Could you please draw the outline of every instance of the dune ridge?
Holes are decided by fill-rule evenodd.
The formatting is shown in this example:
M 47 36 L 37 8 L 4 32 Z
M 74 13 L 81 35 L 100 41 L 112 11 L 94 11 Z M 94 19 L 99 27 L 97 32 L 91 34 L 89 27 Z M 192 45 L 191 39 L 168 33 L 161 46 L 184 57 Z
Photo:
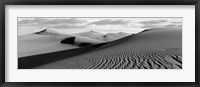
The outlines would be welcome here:
M 87 53 L 82 54 L 77 56 L 71 57 L 61 60 L 35 67 L 35 69 L 181 69 L 182 67 L 182 30 L 180 29 L 153 29 L 134 35 L 128 36 L 124 38 L 120 39 L 104 45 Z
M 120 38 L 125 37 L 124 33 L 120 33 L 116 35 L 117 34 L 113 34 L 112 39 L 109 39 L 109 41 L 105 40 L 105 34 L 99 33 L 100 32 L 91 31 L 79 33 L 73 34 L 68 34 L 57 31 L 57 30 L 45 27 L 41 27 L 41 30 L 34 33 L 20 36 L 18 36 L 18 57 L 22 57 L 36 55 L 53 52 L 64 50 L 66 50 L 78 48 L 86 46 L 92 45 L 109 42 Z M 109 36 L 108 34 L 107 36 Z

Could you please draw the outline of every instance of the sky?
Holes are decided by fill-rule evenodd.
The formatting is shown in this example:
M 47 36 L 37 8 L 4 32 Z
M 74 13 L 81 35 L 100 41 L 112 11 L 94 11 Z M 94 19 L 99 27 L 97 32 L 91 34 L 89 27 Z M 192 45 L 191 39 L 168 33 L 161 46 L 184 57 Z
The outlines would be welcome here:
M 148 29 L 155 28 L 159 29 L 176 28 L 182 28 L 182 18 L 180 17 L 174 18 L 148 18 L 150 17 L 146 18 L 145 17 L 143 18 L 18 18 L 18 35 L 22 35 L 38 31 L 42 30 L 41 29 L 41 27 L 47 27 L 47 28 L 56 30 L 60 32 L 68 33 L 69 34 L 83 32 L 87 31 L 91 31 L 91 30 L 103 33 L 114 33 L 118 32 L 133 33 L 137 33 L 143 30 Z

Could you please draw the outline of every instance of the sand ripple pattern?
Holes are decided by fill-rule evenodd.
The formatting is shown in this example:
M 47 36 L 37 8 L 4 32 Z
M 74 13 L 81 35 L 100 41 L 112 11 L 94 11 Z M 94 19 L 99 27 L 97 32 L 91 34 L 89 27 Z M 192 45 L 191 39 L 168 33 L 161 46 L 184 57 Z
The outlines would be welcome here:
M 181 69 L 182 67 L 182 53 L 180 48 L 169 48 L 167 49 L 148 49 L 136 51 L 132 50 L 125 50 L 120 52 L 118 51 L 112 50 L 112 52 L 107 52 L 101 51 L 103 52 L 98 52 L 98 54 L 94 54 L 95 52 L 92 54 L 94 55 L 83 55 L 71 58 L 56 62 L 56 63 L 44 65 L 36 68 L 53 68 L 72 69 Z
M 87 53 L 83 54 L 57 61 L 37 67 L 34 68 L 43 69 L 95 69 L 182 69 L 182 36 L 182 31 L 177 29 L 178 30 L 170 29 L 172 30 L 166 29 L 161 29 L 159 30 L 152 30 L 144 32 L 140 34 L 130 36 L 117 41 L 114 41 L 101 47 L 95 49 Z

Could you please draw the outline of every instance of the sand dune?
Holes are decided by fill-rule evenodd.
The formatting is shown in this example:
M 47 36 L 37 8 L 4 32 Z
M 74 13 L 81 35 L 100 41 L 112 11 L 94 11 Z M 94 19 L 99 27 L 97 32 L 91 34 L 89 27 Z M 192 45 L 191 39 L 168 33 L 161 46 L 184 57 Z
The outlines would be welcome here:
M 28 56 L 19 58 L 18 61 L 18 69 L 28 69 L 38 66 L 46 64 L 60 60 L 75 56 L 79 55 L 92 51 L 92 50 L 101 46 L 105 44 L 108 44 L 106 43 L 101 43 L 99 44 L 91 45 L 79 48 L 71 49 L 67 50 L 59 51 L 48 53 L 37 55 Z
M 71 57 L 59 56 L 58 54 L 58 57 L 63 57 L 63 59 L 61 60 L 35 67 L 35 69 L 159 69 L 178 69 L 182 68 L 182 30 L 180 29 L 152 29 L 147 31 L 139 33 L 140 34 L 133 35 L 117 40 L 111 42 L 95 49 L 89 52 L 79 55 Z
M 74 34 L 76 35 L 90 38 L 103 41 L 108 42 L 116 40 L 130 35 L 131 34 L 123 33 L 125 32 L 113 33 L 109 33 L 105 34 L 93 31 L 87 31 L 89 32 L 85 32 Z
M 81 32 L 82 33 L 68 34 L 57 31 L 53 29 L 49 29 L 45 28 L 43 30 L 36 32 L 35 33 L 35 34 L 42 35 L 56 35 L 57 39 L 63 40 L 68 38 L 75 37 L 75 42 L 82 43 L 80 42 L 87 43 L 96 44 L 106 42 L 112 41 L 128 36 L 129 34 L 123 32 L 115 33 L 109 33 L 105 34 L 93 31 Z
M 55 35 L 56 38 L 60 40 L 63 40 L 68 38 L 75 37 L 75 42 L 80 43 L 88 43 L 95 44 L 102 43 L 105 41 L 101 41 L 96 39 L 90 38 L 86 36 L 85 37 L 82 32 L 82 35 L 74 34 L 68 34 L 57 31 L 53 29 L 45 29 L 43 30 L 42 30 L 38 32 L 34 33 L 36 34 L 43 35 Z M 89 34 L 87 35 L 91 35 L 92 38 L 92 36 L 95 37 L 98 35 Z
M 76 35 L 86 37 L 94 39 L 101 40 L 103 41 L 104 39 L 104 37 L 102 36 L 106 35 L 98 32 L 92 31 L 87 31 L 89 32 L 84 32 L 73 34 Z
M 55 37 L 51 35 L 42 35 L 32 34 L 28 34 L 30 35 L 19 36 L 18 39 L 18 57 L 22 57 L 27 56 L 36 55 L 46 53 L 59 51 L 64 50 L 70 49 L 79 48 L 78 46 L 74 46 L 69 44 L 62 44 L 61 45 L 60 40 L 59 40 Z
M 104 40 L 107 41 L 113 41 L 124 37 L 129 36 L 129 34 L 122 32 L 118 32 L 120 33 L 108 33 L 104 36 Z
M 43 30 L 36 32 L 32 34 L 22 35 L 23 36 L 18 36 L 18 57 L 22 57 L 35 55 L 42 54 L 46 53 L 59 51 L 63 50 L 67 50 L 77 48 L 84 46 L 96 44 L 103 43 L 106 41 L 103 41 L 86 37 L 75 35 L 65 34 L 52 29 L 48 29 L 44 28 Z M 73 38 L 76 38 L 72 41 L 67 40 L 67 39 L 75 37 Z M 65 42 L 68 41 L 67 43 Z M 72 42 L 74 43 L 71 43 Z

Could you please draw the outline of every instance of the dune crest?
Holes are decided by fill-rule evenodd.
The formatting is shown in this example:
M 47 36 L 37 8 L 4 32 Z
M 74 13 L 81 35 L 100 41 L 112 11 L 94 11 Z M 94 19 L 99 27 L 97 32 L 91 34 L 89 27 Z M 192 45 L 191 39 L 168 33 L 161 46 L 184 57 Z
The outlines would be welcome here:
M 107 42 L 113 41 L 119 39 L 130 35 L 130 34 L 122 32 L 114 33 L 109 33 L 105 34 L 97 32 L 91 30 L 91 31 L 79 33 L 77 33 L 74 35 L 82 36 L 90 38 L 99 40 Z
M 57 31 L 53 29 L 49 29 L 44 27 L 43 30 L 36 32 L 32 34 L 22 35 L 23 36 L 18 36 L 18 57 L 22 57 L 36 55 L 52 52 L 60 51 L 65 50 L 73 49 L 78 48 L 84 46 L 92 45 L 95 44 L 104 43 L 104 41 L 102 41 L 86 37 L 84 37 L 76 35 L 64 34 Z M 75 39 L 70 39 L 70 38 L 74 38 Z
M 104 34 L 102 33 L 97 32 L 90 30 L 92 31 L 78 33 L 74 34 L 75 35 L 86 37 L 94 39 L 101 40 L 103 41 L 104 37 L 103 39 Z

